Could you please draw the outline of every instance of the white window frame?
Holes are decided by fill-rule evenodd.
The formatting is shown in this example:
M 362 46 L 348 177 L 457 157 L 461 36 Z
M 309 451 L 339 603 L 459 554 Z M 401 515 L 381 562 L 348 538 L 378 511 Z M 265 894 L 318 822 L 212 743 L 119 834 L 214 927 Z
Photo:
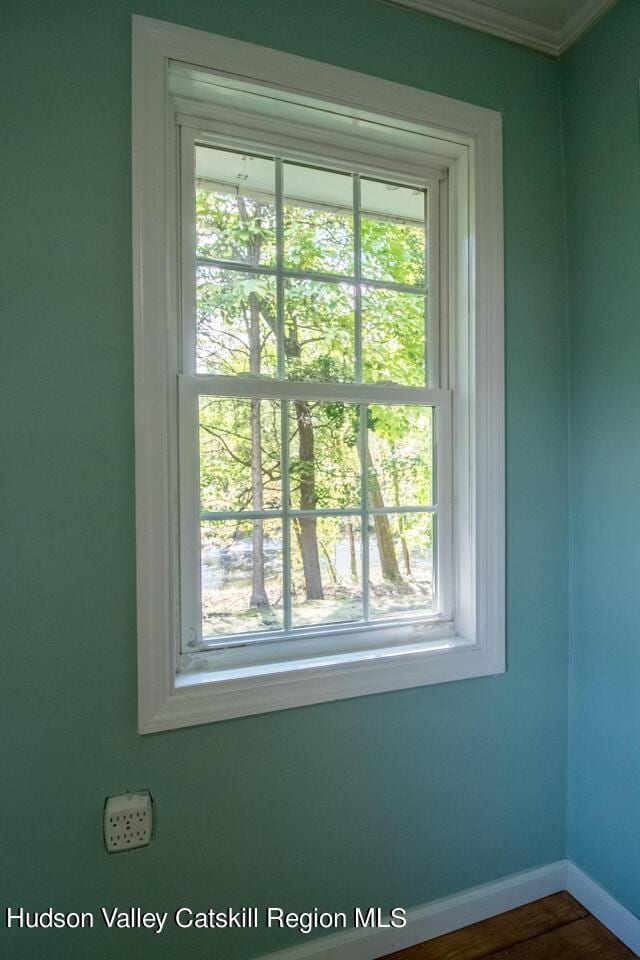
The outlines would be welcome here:
M 501 116 L 494 111 L 225 37 L 133 16 L 133 205 L 139 732 L 144 733 L 354 696 L 499 673 L 505 670 L 504 342 Z M 439 352 L 446 369 L 438 387 L 418 391 L 438 409 L 439 447 L 452 452 L 439 465 L 439 507 L 451 529 L 443 576 L 449 592 L 447 615 L 417 624 L 391 625 L 356 631 L 324 630 L 321 645 L 316 635 L 253 647 L 249 645 L 219 650 L 196 669 L 175 673 L 181 642 L 181 561 L 180 526 L 196 510 L 179 491 L 179 438 L 193 430 L 194 377 L 179 377 L 180 277 L 178 174 L 180 163 L 177 121 L 210 136 L 212 110 L 168 95 L 168 70 L 171 60 L 334 105 L 354 116 L 377 115 L 425 136 L 425 157 L 399 152 L 387 168 L 397 172 L 414 164 L 422 180 L 441 180 L 439 211 L 448 236 L 440 251 L 439 313 L 447 320 L 440 332 Z M 239 142 L 238 118 L 215 116 L 216 143 L 225 129 L 232 145 Z M 284 130 L 282 136 L 296 156 L 321 157 L 322 140 L 293 147 Z M 377 388 L 363 385 L 355 390 L 362 402 L 377 400 Z M 395 402 L 407 402 L 416 393 L 398 388 Z M 339 386 L 330 386 L 330 399 L 339 400 Z M 296 389 L 279 381 L 277 393 Z M 338 145 L 351 155 L 350 144 Z
M 318 644 L 305 643 L 306 656 L 346 651 L 350 645 L 381 646 L 408 641 L 418 623 L 431 629 L 451 623 L 453 616 L 451 439 L 451 390 L 440 388 L 440 352 L 446 367 L 446 348 L 440 351 L 439 270 L 439 249 L 445 241 L 446 218 L 440 216 L 440 179 L 397 168 L 373 167 L 371 159 L 344 145 L 343 138 L 334 133 L 331 145 L 322 144 L 322 155 L 310 155 L 308 139 L 304 154 L 271 122 L 269 132 L 256 132 L 241 115 L 234 116 L 234 136 L 222 135 L 218 128 L 219 113 L 202 119 L 201 127 L 192 127 L 194 117 L 181 113 L 181 108 L 202 112 L 202 105 L 185 104 L 175 100 L 180 140 L 182 270 L 181 275 L 182 315 L 182 347 L 178 381 L 179 447 L 181 643 L 180 669 L 195 672 L 248 661 L 291 659 L 292 649 L 281 644 L 288 639 L 300 640 L 318 638 Z M 416 611 L 414 615 L 355 624 L 344 623 L 295 628 L 282 638 L 272 632 L 257 636 L 226 637 L 208 643 L 208 655 L 201 635 L 200 554 L 200 508 L 199 499 L 197 405 L 202 396 L 283 400 L 336 401 L 358 404 L 418 404 L 434 410 L 434 454 L 438 453 L 434 481 L 437 497 L 430 505 L 385 508 L 385 513 L 431 513 L 438 527 L 434 545 L 435 594 L 433 614 Z M 347 172 L 366 170 L 367 175 L 411 184 L 427 190 L 427 272 L 423 286 L 428 292 L 429 308 L 425 316 L 426 375 L 430 386 L 402 387 L 361 383 L 324 383 L 208 375 L 196 372 L 195 307 L 196 271 L 194 201 L 195 197 L 195 144 L 243 150 L 247 143 L 259 143 L 263 153 L 286 153 L 286 162 L 315 162 L 335 170 L 340 163 L 330 161 L 328 150 L 334 150 L 340 142 L 343 157 L 348 157 Z M 294 271 L 296 277 L 359 283 L 359 275 L 340 277 Z M 220 648 L 266 642 L 274 644 L 268 651 L 238 649 L 232 654 Z M 341 511 L 361 518 L 361 530 L 365 530 L 365 494 L 363 488 L 360 507 Z M 359 444 L 364 462 L 365 419 L 361 414 Z M 363 596 L 366 600 L 367 573 L 364 550 L 362 558 Z M 336 511 L 317 509 L 315 515 L 337 515 Z M 282 516 L 297 513 L 287 508 L 285 495 Z M 356 336 L 355 356 L 363 356 Z M 285 604 L 291 590 L 284 586 Z M 306 131 L 296 128 L 297 140 Z M 284 356 L 280 350 L 280 360 L 284 373 Z M 251 513 L 245 510 L 241 515 L 248 519 Z M 355 635 L 368 633 L 368 640 Z M 278 266 L 269 268 L 277 276 Z M 379 283 L 387 289 L 395 285 Z M 190 652 L 192 645 L 200 651 Z

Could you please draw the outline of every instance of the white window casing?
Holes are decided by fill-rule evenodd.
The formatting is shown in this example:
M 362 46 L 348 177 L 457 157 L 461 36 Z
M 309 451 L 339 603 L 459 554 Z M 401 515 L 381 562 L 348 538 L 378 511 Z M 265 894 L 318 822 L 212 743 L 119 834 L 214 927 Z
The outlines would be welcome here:
M 505 670 L 505 557 L 502 143 L 499 113 L 353 72 L 227 38 L 140 17 L 133 17 L 133 207 L 139 731 L 145 733 L 336 699 L 499 673 Z M 307 384 L 261 379 L 257 396 L 300 397 L 361 402 L 426 403 L 435 408 L 438 458 L 438 616 L 417 622 L 319 628 L 264 644 L 238 643 L 185 656 L 184 639 L 198 607 L 193 526 L 197 514 L 195 408 L 199 394 L 251 397 L 253 387 L 248 379 L 200 375 L 183 363 L 193 326 L 181 321 L 191 310 L 192 285 L 181 282 L 192 266 L 187 244 L 180 240 L 193 199 L 193 150 L 195 142 L 249 151 L 271 150 L 297 160 L 425 185 L 429 192 L 430 311 L 438 320 L 432 325 L 430 356 L 436 356 L 426 389 L 357 384 Z

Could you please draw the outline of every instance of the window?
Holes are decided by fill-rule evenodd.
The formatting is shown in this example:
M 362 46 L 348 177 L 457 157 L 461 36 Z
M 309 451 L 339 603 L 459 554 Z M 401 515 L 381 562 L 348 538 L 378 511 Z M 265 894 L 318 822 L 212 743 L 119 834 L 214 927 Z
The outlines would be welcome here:
M 199 451 L 193 446 L 194 429 L 185 430 L 182 482 L 199 488 L 200 512 L 195 530 L 192 514 L 184 514 L 183 653 L 328 631 L 332 628 L 449 617 L 438 581 L 438 553 L 450 554 L 449 535 L 439 538 L 439 512 L 451 510 L 446 495 L 439 503 L 434 445 L 439 413 L 426 387 L 439 371 L 430 356 L 429 208 L 438 202 L 438 185 L 407 185 L 299 163 L 283 157 L 263 157 L 190 141 L 183 144 L 183 196 L 192 198 L 182 217 L 184 250 L 183 371 L 198 405 L 189 412 L 198 421 Z M 450 457 L 450 434 L 442 432 L 438 460 Z
M 140 728 L 144 732 L 347 696 L 499 672 L 504 668 L 502 325 L 499 117 L 489 111 L 206 34 L 134 17 L 134 270 L 136 285 L 136 403 Z M 343 102 L 344 89 L 357 89 L 354 103 Z

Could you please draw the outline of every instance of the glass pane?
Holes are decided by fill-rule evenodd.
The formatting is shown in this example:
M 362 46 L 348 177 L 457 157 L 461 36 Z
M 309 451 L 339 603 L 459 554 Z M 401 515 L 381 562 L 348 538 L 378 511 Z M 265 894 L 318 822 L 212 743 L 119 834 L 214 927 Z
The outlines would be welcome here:
M 199 267 L 197 271 L 197 371 L 201 373 L 274 377 L 277 373 L 276 316 L 276 278 L 214 267 Z
M 425 191 L 417 189 L 400 187 L 392 184 L 361 179 L 361 276 L 371 279 L 415 286 L 425 284 Z
M 201 509 L 207 512 L 278 509 L 281 503 L 280 472 L 280 403 L 266 400 L 225 399 L 208 397 L 200 397 L 200 467 Z
M 282 628 L 283 566 L 281 520 L 251 521 L 230 521 L 203 521 L 201 525 L 201 561 L 202 631 L 204 639 Z
M 296 627 L 361 620 L 362 616 L 362 595 L 360 522 L 358 517 L 306 517 L 291 520 L 291 554 L 292 624 Z
M 310 280 L 286 280 L 285 285 L 285 342 L 284 346 L 288 378 L 299 380 L 349 381 L 354 380 L 354 287 L 345 283 L 329 283 Z
M 406 506 L 431 506 L 433 495 L 433 409 L 426 406 L 403 406 L 371 405 L 368 409 L 369 505 L 373 507 Z
M 425 296 L 382 289 L 377 289 L 364 286 L 362 290 L 362 325 L 363 381 L 370 383 L 390 383 L 406 386 L 425 386 Z
M 352 202 L 353 196 L 353 182 L 350 176 L 292 164 L 283 164 L 284 217 L 284 253 L 285 267 L 294 270 L 353 275 L 354 271 Z
M 360 465 L 358 452 L 359 409 L 356 404 L 314 402 L 298 400 L 289 403 L 290 471 L 291 503 L 294 509 L 339 508 L 346 509 L 360 505 Z
M 275 161 L 248 155 L 198 146 L 195 150 L 196 178 L 196 257 L 220 259 L 274 266 L 276 260 Z
M 399 514 L 372 515 L 369 520 L 369 571 L 370 593 L 369 606 L 371 619 L 414 615 L 421 612 L 428 614 L 433 613 L 433 532 L 434 518 L 432 514 Z

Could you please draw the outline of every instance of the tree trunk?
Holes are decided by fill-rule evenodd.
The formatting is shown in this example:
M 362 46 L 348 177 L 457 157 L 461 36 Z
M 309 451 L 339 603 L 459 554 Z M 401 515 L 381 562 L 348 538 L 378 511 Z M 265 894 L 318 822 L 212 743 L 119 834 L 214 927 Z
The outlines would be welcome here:
M 388 517 L 383 514 L 374 514 L 374 523 L 383 579 L 396 583 L 402 582 L 402 580 L 396 556 L 391 529 Z M 371 505 L 376 508 L 384 508 L 384 502 L 377 475 L 369 448 L 367 452 L 369 475 L 368 485 Z
M 252 510 L 263 510 L 262 443 L 260 401 L 252 398 L 250 405 Z M 271 609 L 265 586 L 264 553 L 264 532 L 262 520 L 253 520 L 252 525 L 252 589 L 249 607 L 261 610 Z M 260 306 L 259 298 L 252 292 L 248 297 L 250 314 L 249 335 L 249 365 L 251 375 L 259 375 L 261 367 Z M 249 242 L 247 251 L 251 262 L 259 263 L 261 235 L 257 232 Z M 247 209 L 243 198 L 238 197 L 238 206 L 241 218 L 246 223 L 248 219 Z
M 402 550 L 404 568 L 406 573 L 409 578 L 412 576 L 410 554 L 405 534 L 405 522 L 403 514 L 398 514 L 398 523 L 399 533 Z M 392 474 L 394 490 L 395 505 L 400 507 L 400 496 L 398 472 L 395 457 L 395 444 L 392 444 L 391 450 L 392 456 Z
M 401 513 L 398 517 L 399 532 L 403 557 L 403 562 L 406 574 L 410 579 L 412 576 L 410 554 L 407 541 L 404 532 L 405 528 L 404 523 L 404 518 Z
M 291 522 L 293 531 L 294 531 L 300 556 L 302 556 L 302 543 L 300 526 L 298 518 L 294 518 Z M 291 578 L 291 587 L 292 595 L 297 601 L 297 594 L 294 577 L 292 573 Z
M 250 602 L 250 607 L 261 608 L 266 608 L 270 606 L 265 586 L 264 555 L 264 538 L 263 521 L 255 518 L 252 525 L 252 545 L 253 549 L 252 580 L 252 590 Z M 261 441 L 260 400 L 251 399 L 251 471 L 252 493 L 252 510 L 263 510 L 261 455 Z
M 310 405 L 305 401 L 294 401 L 298 430 L 300 465 L 300 507 L 304 510 L 314 510 L 316 505 L 314 447 L 314 434 Z M 299 522 L 301 551 L 305 584 L 306 600 L 324 599 L 318 546 L 316 517 L 300 517 Z
M 319 545 L 325 558 L 329 571 L 332 580 L 335 586 L 337 584 L 337 574 L 335 566 L 333 561 L 327 548 L 325 543 L 319 538 Z
M 357 582 L 358 578 L 357 563 L 353 525 L 352 521 L 350 519 L 347 524 L 349 543 L 351 578 L 353 582 Z
M 260 401 L 253 398 L 250 403 L 252 509 L 258 511 L 263 509 L 262 460 L 261 456 L 262 444 Z M 250 608 L 265 609 L 270 607 L 265 585 L 264 554 L 264 539 L 263 520 L 253 520 L 252 529 L 252 591 L 250 601 Z M 260 371 L 260 347 L 259 302 L 252 293 L 249 298 L 250 318 L 249 344 L 250 350 L 250 372 L 258 375 Z

